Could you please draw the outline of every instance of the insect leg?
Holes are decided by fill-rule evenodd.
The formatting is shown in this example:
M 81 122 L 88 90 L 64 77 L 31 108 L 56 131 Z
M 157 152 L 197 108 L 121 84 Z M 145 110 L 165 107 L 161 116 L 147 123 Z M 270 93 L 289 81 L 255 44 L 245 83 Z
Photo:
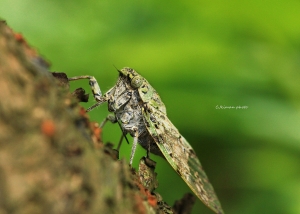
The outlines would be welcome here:
M 118 121 L 115 115 L 111 114 L 109 114 L 102 122 L 100 125 L 100 129 L 101 127 L 102 129 L 107 122 L 108 121 L 109 121 L 113 123 L 117 123 L 117 121 L 122 131 L 122 135 L 120 140 L 118 144 L 117 150 L 119 151 L 120 147 L 122 143 L 123 138 L 125 137 L 126 140 L 129 145 L 129 142 L 126 136 L 126 134 L 123 130 Z
M 124 137 L 126 135 L 122 134 L 118 145 L 117 148 L 118 152 L 120 148 Z
M 115 115 L 111 114 L 109 114 L 102 122 L 100 125 L 100 128 L 104 128 L 103 127 L 107 122 L 108 121 L 113 122 L 111 123 L 116 123 L 117 121 L 117 117 L 116 119 Z
M 132 164 L 133 160 L 137 145 L 138 141 L 138 131 L 136 128 L 135 136 L 134 136 L 132 148 L 130 158 L 130 166 L 132 166 Z
M 102 94 L 99 84 L 98 84 L 96 79 L 94 78 L 96 77 L 86 75 L 84 76 L 78 76 L 70 78 L 68 78 L 69 81 L 73 81 L 83 79 L 89 79 L 89 84 L 92 90 L 93 94 L 94 97 L 97 102 L 101 102 L 101 104 L 104 100 L 100 98 L 102 98 Z M 91 110 L 92 107 L 88 108 Z M 95 105 L 93 108 L 96 107 Z

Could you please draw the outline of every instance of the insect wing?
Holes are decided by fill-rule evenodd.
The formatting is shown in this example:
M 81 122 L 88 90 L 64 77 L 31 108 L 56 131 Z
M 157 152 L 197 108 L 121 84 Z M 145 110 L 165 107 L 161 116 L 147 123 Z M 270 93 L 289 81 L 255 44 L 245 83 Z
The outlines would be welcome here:
M 144 81 L 142 85 L 138 90 L 139 94 L 141 98 L 144 103 L 148 103 L 154 108 L 166 114 L 166 108 L 164 104 L 158 94 L 155 90 L 148 82 L 145 78 Z
M 147 109 L 143 109 L 144 121 L 149 132 L 153 138 L 166 159 L 169 163 L 188 185 L 201 201 L 216 213 L 223 213 L 220 203 L 215 193 L 213 188 L 208 179 L 206 174 L 202 168 L 201 164 L 195 153 L 193 149 L 183 136 L 182 137 L 176 128 L 167 117 L 167 116 L 150 105 L 147 105 Z

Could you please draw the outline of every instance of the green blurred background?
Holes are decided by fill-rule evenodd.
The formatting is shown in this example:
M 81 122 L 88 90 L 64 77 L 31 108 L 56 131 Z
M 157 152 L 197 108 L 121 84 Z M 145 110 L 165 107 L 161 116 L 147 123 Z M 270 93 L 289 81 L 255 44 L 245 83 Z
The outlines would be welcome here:
M 142 74 L 158 92 L 166 105 L 169 118 L 195 149 L 219 197 L 225 212 L 234 214 L 263 213 L 282 214 L 300 214 L 300 84 L 300 2 L 295 0 L 261 1 L 234 0 L 230 1 L 153 1 L 147 0 L 137 1 L 47 0 L 0 0 L 0 15 L 16 32 L 21 32 L 31 45 L 37 48 L 42 55 L 52 63 L 52 70 L 65 72 L 70 76 L 89 74 L 95 76 L 104 92 L 115 84 L 118 74 L 113 66 L 119 68 L 130 66 Z M 171 206 L 177 199 L 190 190 L 165 161 L 156 157 L 159 183 L 158 191 Z M 104 130 L 104 141 L 118 142 L 121 133 L 117 125 L 108 124 Z M 108 112 L 106 104 L 90 113 L 91 119 L 101 122 Z M 192 213 L 213 213 L 198 200 Z M 124 143 L 121 150 L 121 157 L 129 158 L 131 146 Z M 82 86 L 89 92 L 88 81 L 83 80 L 72 84 L 72 89 Z M 247 109 L 216 109 L 216 106 L 247 106 Z M 146 154 L 142 148 L 138 148 L 134 164 L 136 168 L 139 158 Z M 91 100 L 85 107 L 91 106 L 95 102 Z

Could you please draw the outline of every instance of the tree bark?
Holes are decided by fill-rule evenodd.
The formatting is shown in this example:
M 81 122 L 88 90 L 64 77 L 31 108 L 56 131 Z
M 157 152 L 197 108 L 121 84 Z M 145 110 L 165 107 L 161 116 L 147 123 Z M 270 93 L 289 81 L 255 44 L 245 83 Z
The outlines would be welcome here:
M 13 32 L 4 21 L 0 21 L 0 214 L 11 213 L 25 214 L 44 213 L 91 213 L 180 213 L 183 207 L 172 209 L 157 195 L 151 193 L 155 188 L 149 190 L 143 186 L 143 179 L 149 179 L 149 171 L 151 178 L 151 182 L 156 182 L 153 166 L 141 165 L 141 170 L 137 173 L 129 167 L 125 161 L 116 161 L 116 154 L 110 145 L 104 145 L 101 141 L 101 130 L 96 123 L 90 122 L 84 110 L 78 105 L 78 101 L 86 101 L 87 97 L 81 89 L 70 95 L 66 74 L 49 72 L 49 65 L 36 51 L 29 46 L 21 35 Z M 140 164 L 145 164 L 142 160 Z

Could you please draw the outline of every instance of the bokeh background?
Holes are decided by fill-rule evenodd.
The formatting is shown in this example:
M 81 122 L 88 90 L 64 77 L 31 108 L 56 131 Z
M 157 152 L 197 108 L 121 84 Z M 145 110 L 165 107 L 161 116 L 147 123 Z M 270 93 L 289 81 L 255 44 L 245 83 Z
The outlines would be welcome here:
M 52 65 L 51 70 L 65 72 L 70 76 L 90 74 L 95 76 L 104 92 L 114 85 L 118 74 L 114 66 L 118 68 L 129 66 L 135 69 L 148 79 L 161 96 L 167 108 L 169 118 L 195 149 L 219 197 L 225 212 L 234 214 L 271 213 L 300 214 L 300 73 L 300 2 L 295 0 L 282 0 L 272 1 L 266 0 L 196 1 L 180 0 L 174 1 L 142 0 L 117 1 L 91 0 L 0 0 L 0 17 L 6 20 L 14 30 L 21 33 Z M 156 157 L 159 186 L 158 191 L 171 206 L 177 199 L 190 190 L 165 161 Z M 104 140 L 118 143 L 121 133 L 117 125 L 108 124 L 104 130 Z M 90 113 L 90 119 L 101 122 L 107 113 L 107 106 L 103 105 Z M 213 213 L 198 200 L 192 213 Z M 121 150 L 121 157 L 129 159 L 131 146 L 124 143 Z M 89 92 L 88 81 L 83 80 L 72 84 L 72 89 L 82 86 Z M 139 158 L 146 154 L 142 148 L 138 148 L 134 164 L 136 168 Z M 95 101 L 91 100 L 85 107 L 92 105 Z M 237 105 L 246 109 L 235 109 Z

